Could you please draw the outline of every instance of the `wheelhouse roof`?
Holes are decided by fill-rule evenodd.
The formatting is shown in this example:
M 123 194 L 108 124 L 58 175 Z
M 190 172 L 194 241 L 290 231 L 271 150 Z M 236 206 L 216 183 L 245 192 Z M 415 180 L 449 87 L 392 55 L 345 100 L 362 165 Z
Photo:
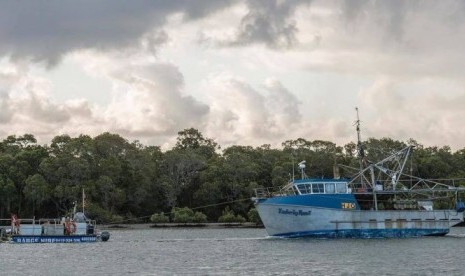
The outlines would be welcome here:
M 311 183 L 334 183 L 336 182 L 345 183 L 349 182 L 349 179 L 339 179 L 321 178 L 311 178 L 307 179 L 302 179 L 294 180 L 294 184 Z

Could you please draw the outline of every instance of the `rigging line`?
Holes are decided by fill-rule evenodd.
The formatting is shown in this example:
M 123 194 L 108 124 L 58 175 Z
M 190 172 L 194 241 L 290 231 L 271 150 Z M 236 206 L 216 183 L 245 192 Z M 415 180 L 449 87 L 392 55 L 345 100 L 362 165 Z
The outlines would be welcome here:
M 208 205 L 202 206 L 191 208 L 193 210 L 205 208 L 217 206 L 222 205 L 238 202 L 243 201 L 247 201 L 245 200 L 251 201 L 251 199 L 250 198 L 246 198 L 244 199 L 240 199 L 232 201 L 226 202 L 215 204 Z
M 242 199 L 225 202 L 214 204 L 207 205 L 203 206 L 194 207 L 189 209 L 193 210 L 201 209 L 205 208 L 212 207 L 229 204 L 242 201 L 250 201 L 250 198 L 244 198 L 246 199 Z M 153 214 L 152 215 L 142 216 L 128 219 L 116 221 L 109 222 L 108 224 L 117 224 L 119 223 L 131 221 L 146 218 L 150 218 Z M 170 211 L 172 212 L 167 212 L 161 213 L 164 215 L 169 215 L 174 213 L 174 211 Z

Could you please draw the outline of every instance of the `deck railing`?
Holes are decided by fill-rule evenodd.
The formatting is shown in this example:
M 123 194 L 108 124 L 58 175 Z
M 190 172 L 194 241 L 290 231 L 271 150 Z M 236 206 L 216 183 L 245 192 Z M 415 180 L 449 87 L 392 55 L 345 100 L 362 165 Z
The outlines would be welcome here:
M 32 228 L 40 227 L 42 231 L 41 230 L 41 235 L 49 235 L 53 234 L 60 235 L 64 234 L 63 230 L 64 228 L 64 220 L 55 218 L 51 219 L 42 218 L 38 219 L 33 218 L 19 219 L 19 227 L 12 225 L 12 219 L 8 218 L 9 219 L 0 219 L 0 228 L 3 234 L 8 233 L 14 234 L 17 233 L 21 233 L 21 227 L 26 227 L 30 228 L 32 225 Z M 96 220 L 86 220 L 85 222 L 87 226 L 90 226 L 95 232 L 96 226 Z M 75 233 L 71 233 L 72 236 Z
M 288 195 L 292 192 L 291 191 L 287 191 L 282 188 L 272 187 L 266 187 L 262 188 L 258 188 L 254 189 L 256 198 L 268 198 L 278 196 Z

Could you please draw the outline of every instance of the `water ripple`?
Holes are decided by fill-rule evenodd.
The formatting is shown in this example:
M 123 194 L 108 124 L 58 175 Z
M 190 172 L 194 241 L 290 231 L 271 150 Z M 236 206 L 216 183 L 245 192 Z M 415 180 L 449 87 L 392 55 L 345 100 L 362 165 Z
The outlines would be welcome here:
M 4 243 L 0 244 L 0 275 L 185 275 L 379 275 L 464 275 L 465 265 L 457 252 L 462 252 L 462 243 L 456 240 L 465 237 L 465 228 L 455 228 L 447 237 L 431 237 L 407 239 L 375 239 L 371 240 L 355 239 L 279 239 L 267 237 L 263 229 L 168 229 L 120 230 L 112 231 L 111 241 L 104 243 L 78 244 L 16 244 Z

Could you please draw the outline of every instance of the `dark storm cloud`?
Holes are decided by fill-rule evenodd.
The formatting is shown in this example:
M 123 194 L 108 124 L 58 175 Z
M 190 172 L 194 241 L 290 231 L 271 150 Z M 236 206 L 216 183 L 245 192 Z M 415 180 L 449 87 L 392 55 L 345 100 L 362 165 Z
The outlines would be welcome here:
M 430 22 L 434 22 L 452 29 L 460 28 L 463 24 L 463 20 L 465 13 L 465 1 L 457 0 L 445 0 L 441 1 L 425 0 L 409 0 L 411 1 L 395 0 L 386 1 L 380 0 L 351 0 L 349 1 L 337 1 L 340 7 L 334 6 L 333 8 L 340 9 L 345 26 L 353 31 L 359 31 L 359 26 L 364 26 L 363 22 L 369 22 L 378 33 L 384 35 L 386 39 L 390 39 L 398 41 L 409 41 L 411 36 L 416 34 L 408 34 L 413 23 L 420 18 L 426 17 Z M 435 30 L 431 30 L 433 36 Z M 422 27 L 427 28 L 424 24 Z
M 378 26 L 385 28 L 386 33 L 389 34 L 389 38 L 401 39 L 403 34 L 403 27 L 407 14 L 408 13 L 418 8 L 418 1 L 405 1 L 401 0 L 383 1 L 357 0 L 353 0 L 351 1 L 344 1 L 340 2 L 342 7 L 342 15 L 351 28 L 358 21 L 366 19 L 368 17 L 372 17 L 376 19 L 371 22 Z
M 89 48 L 110 49 L 124 47 L 132 44 L 144 34 L 154 29 L 162 28 L 168 16 L 177 13 L 182 13 L 184 20 L 193 20 L 204 16 L 226 7 L 235 1 L 229 0 L 200 0 L 196 1 L 182 0 L 160 0 L 144 1 L 102 0 L 98 1 L 90 0 L 72 1 L 45 0 L 25 1 L 7 0 L 0 3 L 0 56 L 12 55 L 17 58 L 29 57 L 37 61 L 46 61 L 49 65 L 57 62 L 61 56 L 70 51 Z
M 29 58 L 35 61 L 45 61 L 49 66 L 57 63 L 63 55 L 71 51 L 82 49 L 112 50 L 136 45 L 141 37 L 154 31 L 159 33 L 154 40 L 148 35 L 150 51 L 167 41 L 167 35 L 162 31 L 168 17 L 175 14 L 182 14 L 185 21 L 195 20 L 224 9 L 234 4 L 245 3 L 249 11 L 242 19 L 235 38 L 231 41 L 223 43 L 229 45 L 244 45 L 256 43 L 261 43 L 273 48 L 290 47 L 296 42 L 297 27 L 293 17 L 298 5 L 309 4 L 311 0 L 291 0 L 287 1 L 273 0 L 198 0 L 194 1 L 184 0 L 142 0 L 134 1 L 112 0 L 102 0 L 98 1 L 88 0 L 75 1 L 69 0 L 61 1 L 53 0 L 20 1 L 8 0 L 0 4 L 0 56 L 11 56 L 15 58 Z
M 286 48 L 292 46 L 296 43 L 296 34 L 297 30 L 296 22 L 292 19 L 298 6 L 304 4 L 309 4 L 312 0 L 290 0 L 286 1 L 276 0 L 248 0 L 246 1 L 249 12 L 242 18 L 237 36 L 234 40 L 226 43 L 231 46 L 240 45 L 246 45 L 256 43 L 261 43 L 272 48 Z

